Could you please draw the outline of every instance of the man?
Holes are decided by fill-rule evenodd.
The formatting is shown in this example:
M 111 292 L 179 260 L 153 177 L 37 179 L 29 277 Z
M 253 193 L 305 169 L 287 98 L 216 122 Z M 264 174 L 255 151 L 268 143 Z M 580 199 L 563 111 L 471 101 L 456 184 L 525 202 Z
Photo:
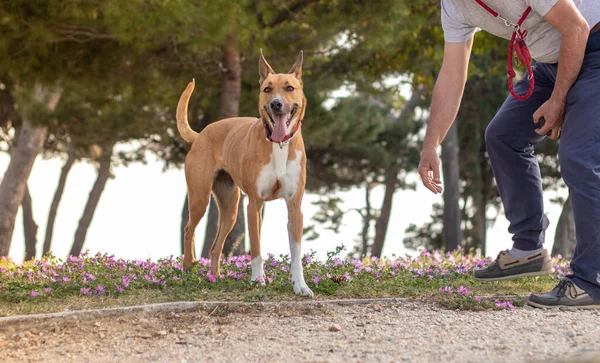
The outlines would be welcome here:
M 528 300 L 529 305 L 546 308 L 555 307 L 600 308 L 600 3 L 596 0 L 441 0 L 445 47 L 442 67 L 434 90 L 430 117 L 419 167 L 419 172 L 424 185 L 434 193 L 441 193 L 440 163 L 436 149 L 440 145 L 457 114 L 464 88 L 474 32 L 479 28 L 509 40 L 515 31 L 522 35 L 535 63 L 532 71 L 535 84 L 532 94 L 528 97 L 530 78 L 529 72 L 514 87 L 514 93 L 509 96 L 487 128 L 485 135 L 487 151 L 513 237 L 513 248 L 502 252 L 492 264 L 475 272 L 475 279 L 488 281 L 549 274 L 553 271 L 547 251 L 543 247 L 545 231 L 550 223 L 544 214 L 540 168 L 533 154 L 533 146 L 545 137 L 560 139 L 559 158 L 562 176 L 569 188 L 575 219 L 577 243 L 571 265 L 573 274 L 566 277 L 551 292 L 541 295 L 531 295 Z M 514 26 L 523 18 L 521 26 Z M 543 117 L 545 124 L 538 122 Z

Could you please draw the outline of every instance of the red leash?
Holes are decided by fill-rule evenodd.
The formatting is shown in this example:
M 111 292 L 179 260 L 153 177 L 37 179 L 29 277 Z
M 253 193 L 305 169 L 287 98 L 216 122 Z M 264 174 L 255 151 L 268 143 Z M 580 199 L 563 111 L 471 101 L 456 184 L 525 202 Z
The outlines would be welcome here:
M 527 34 L 526 30 L 521 30 L 521 26 L 530 13 L 532 8 L 528 7 L 523 14 L 517 24 L 512 23 L 508 20 L 502 17 L 495 11 L 488 6 L 481 0 L 474 0 L 483 8 L 494 17 L 504 21 L 505 25 L 513 28 L 513 33 L 509 44 L 508 61 L 508 76 L 509 74 L 508 86 L 511 93 L 517 100 L 525 100 L 529 98 L 533 92 L 535 83 L 533 72 L 531 65 L 531 56 L 525 41 Z M 513 80 L 516 75 L 513 66 L 513 56 L 515 49 L 519 60 L 526 65 L 529 73 L 529 91 L 524 95 L 517 95 L 514 89 Z

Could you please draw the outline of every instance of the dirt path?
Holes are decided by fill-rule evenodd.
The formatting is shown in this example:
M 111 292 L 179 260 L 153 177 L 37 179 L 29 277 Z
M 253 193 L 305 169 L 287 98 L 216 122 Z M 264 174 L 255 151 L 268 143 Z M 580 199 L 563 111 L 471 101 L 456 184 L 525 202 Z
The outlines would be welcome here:
M 511 311 L 475 312 L 451 311 L 417 302 L 335 306 L 330 304 L 220 307 L 215 309 L 175 313 L 136 314 L 118 317 L 85 319 L 77 318 L 10 324 L 0 327 L 0 362 L 193 362 L 384 362 L 399 361 L 428 362 L 483 362 L 547 361 L 551 357 L 573 362 L 575 357 L 582 357 L 581 362 L 600 362 L 600 311 L 548 311 L 526 308 Z

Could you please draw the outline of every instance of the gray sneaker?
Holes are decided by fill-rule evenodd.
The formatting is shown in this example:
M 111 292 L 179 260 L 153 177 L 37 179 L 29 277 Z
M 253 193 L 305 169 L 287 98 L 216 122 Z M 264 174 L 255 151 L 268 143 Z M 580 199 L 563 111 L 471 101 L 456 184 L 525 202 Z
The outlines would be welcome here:
M 484 268 L 474 271 L 475 280 L 491 281 L 512 279 L 519 277 L 527 277 L 548 275 L 555 271 L 546 249 L 542 250 L 544 251 L 518 259 L 513 258 L 507 250 L 500 252 L 496 260 Z
M 531 294 L 527 300 L 527 304 L 539 308 L 565 308 L 588 309 L 600 309 L 600 302 L 595 301 L 588 293 L 578 287 L 567 277 L 564 277 L 559 283 L 554 290 L 545 294 Z

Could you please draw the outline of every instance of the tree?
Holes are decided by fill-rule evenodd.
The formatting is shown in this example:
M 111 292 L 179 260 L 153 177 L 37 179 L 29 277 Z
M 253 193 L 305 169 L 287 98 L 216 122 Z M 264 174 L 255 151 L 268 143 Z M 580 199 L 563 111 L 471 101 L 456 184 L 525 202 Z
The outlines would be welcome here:
M 220 96 L 218 119 L 230 118 L 239 116 L 241 85 L 241 60 L 238 36 L 235 29 L 226 36 L 224 44 L 222 48 L 222 61 L 223 65 L 222 70 Z M 226 257 L 231 254 L 239 255 L 244 254 L 245 246 L 243 242 L 245 231 L 244 197 L 242 195 L 239 200 L 238 213 L 234 227 L 227 237 L 223 247 L 223 253 Z M 210 247 L 216 237 L 218 222 L 217 218 L 218 214 L 218 208 L 214 199 L 211 195 L 204 245 L 202 251 L 202 257 L 209 257 Z
M 453 251 L 462 245 L 461 214 L 459 203 L 460 196 L 458 148 L 458 121 L 455 121 L 448 132 L 446 138 L 442 144 L 442 169 L 445 187 L 443 191 L 444 206 L 443 223 L 443 237 L 444 247 L 446 251 Z
M 79 256 L 81 252 L 85 239 L 86 235 L 102 193 L 107 182 L 111 175 L 110 171 L 111 167 L 111 161 L 113 154 L 113 150 L 115 142 L 111 140 L 107 140 L 101 147 L 101 153 L 99 157 L 99 165 L 97 178 L 91 190 L 81 218 L 76 231 L 73 244 L 69 254 L 73 256 Z
M 65 188 L 67 176 L 75 161 L 75 154 L 73 150 L 70 150 L 67 154 L 67 159 L 61 170 L 58 184 L 49 210 L 42 253 L 43 256 L 47 255 L 51 250 L 51 246 L 55 221 L 59 205 Z
M 23 218 L 23 222 L 25 238 L 25 261 L 35 259 L 36 255 L 37 235 L 38 226 L 35 222 L 33 215 L 32 199 L 28 187 L 26 189 L 22 202 Z
M 17 135 L 10 150 L 11 158 L 8 168 L 0 185 L 0 256 L 7 256 L 9 251 L 17 212 L 25 194 L 27 181 L 36 157 L 41 151 L 47 131 L 46 126 L 38 126 L 32 121 L 38 111 L 49 113 L 53 112 L 62 94 L 62 88 L 50 89 L 39 84 L 35 86 L 31 109 L 22 111 L 23 121 L 18 130 Z
M 566 258 L 568 258 L 573 255 L 576 244 L 576 235 L 575 224 L 572 205 L 570 195 L 569 195 L 563 204 L 563 208 L 557 224 L 553 248 L 552 249 L 552 255 L 554 256 L 561 255 Z

